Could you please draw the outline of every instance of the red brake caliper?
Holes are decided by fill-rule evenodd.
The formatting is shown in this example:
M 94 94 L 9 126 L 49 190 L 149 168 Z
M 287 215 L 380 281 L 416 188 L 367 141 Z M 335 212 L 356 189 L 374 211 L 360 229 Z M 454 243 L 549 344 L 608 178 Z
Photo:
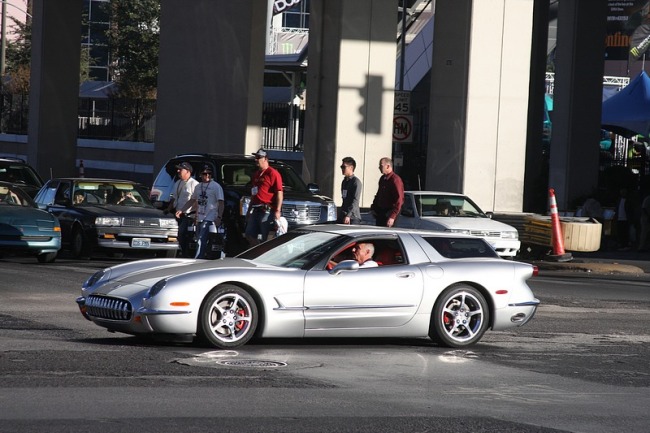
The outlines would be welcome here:
M 235 327 L 238 331 L 242 329 L 245 325 L 245 321 L 239 321 L 235 323 Z M 245 311 L 243 309 L 239 309 L 237 313 L 239 316 L 243 316 L 245 315 Z

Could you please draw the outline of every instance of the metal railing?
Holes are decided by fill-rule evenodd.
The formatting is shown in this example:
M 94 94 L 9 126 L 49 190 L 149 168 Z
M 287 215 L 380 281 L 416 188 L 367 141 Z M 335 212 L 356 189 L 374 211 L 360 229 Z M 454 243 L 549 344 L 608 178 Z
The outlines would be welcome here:
M 79 102 L 78 119 L 78 138 L 136 142 L 154 142 L 156 117 L 156 100 L 146 100 L 102 99 L 96 100 L 81 98 Z M 297 105 L 284 103 L 264 103 L 262 125 L 263 138 L 261 145 L 269 149 L 297 152 L 303 150 L 303 138 L 305 111 L 303 107 Z M 28 95 L 14 95 L 0 92 L 0 133 L 20 135 L 27 135 L 28 127 L 29 99 Z

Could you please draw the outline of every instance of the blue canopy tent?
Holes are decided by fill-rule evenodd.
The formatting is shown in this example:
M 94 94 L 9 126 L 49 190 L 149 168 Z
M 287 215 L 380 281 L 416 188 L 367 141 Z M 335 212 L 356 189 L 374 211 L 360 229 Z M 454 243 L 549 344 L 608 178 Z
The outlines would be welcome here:
M 634 79 L 623 89 L 605 100 L 602 105 L 602 115 L 601 120 L 602 128 L 622 136 L 629 137 L 640 134 L 644 136 L 650 135 L 650 79 L 644 70 Z

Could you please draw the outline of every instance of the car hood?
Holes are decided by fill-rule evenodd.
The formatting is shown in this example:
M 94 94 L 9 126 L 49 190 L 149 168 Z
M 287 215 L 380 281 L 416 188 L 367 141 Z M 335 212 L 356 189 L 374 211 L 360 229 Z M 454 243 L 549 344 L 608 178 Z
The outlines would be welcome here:
M 20 206 L 6 205 L 0 205 L 0 227 L 7 225 L 19 226 L 32 225 L 37 225 L 38 221 L 46 222 L 51 226 L 54 221 L 56 221 L 52 215 L 45 211 L 36 208 Z
M 113 205 L 107 205 L 99 206 L 95 205 L 93 206 L 80 206 L 76 208 L 81 212 L 97 215 L 108 216 L 114 215 L 119 216 L 148 217 L 156 217 L 154 218 L 165 217 L 161 210 L 151 207 L 137 207 Z
M 129 297 L 139 292 L 147 290 L 158 281 L 163 279 L 195 272 L 219 269 L 251 269 L 265 266 L 256 264 L 247 260 L 235 258 L 227 258 L 220 260 L 165 259 L 144 260 L 133 262 L 124 266 L 118 266 L 110 269 L 110 280 L 93 291 L 94 294 L 99 294 L 123 297 Z
M 422 228 L 426 228 L 429 227 L 439 229 L 461 229 L 475 231 L 517 231 L 514 227 L 498 221 L 489 218 L 475 217 L 422 217 Z

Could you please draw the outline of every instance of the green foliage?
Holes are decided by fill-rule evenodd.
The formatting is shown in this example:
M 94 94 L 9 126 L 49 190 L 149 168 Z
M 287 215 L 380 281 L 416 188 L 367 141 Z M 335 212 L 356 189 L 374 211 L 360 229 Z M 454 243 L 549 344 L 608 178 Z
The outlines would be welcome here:
M 118 84 L 120 96 L 136 99 L 147 99 L 155 97 L 157 84 L 160 25 L 160 0 L 112 0 L 104 5 L 109 9 L 109 13 L 111 25 L 107 33 L 113 62 L 111 66 L 111 75 Z

